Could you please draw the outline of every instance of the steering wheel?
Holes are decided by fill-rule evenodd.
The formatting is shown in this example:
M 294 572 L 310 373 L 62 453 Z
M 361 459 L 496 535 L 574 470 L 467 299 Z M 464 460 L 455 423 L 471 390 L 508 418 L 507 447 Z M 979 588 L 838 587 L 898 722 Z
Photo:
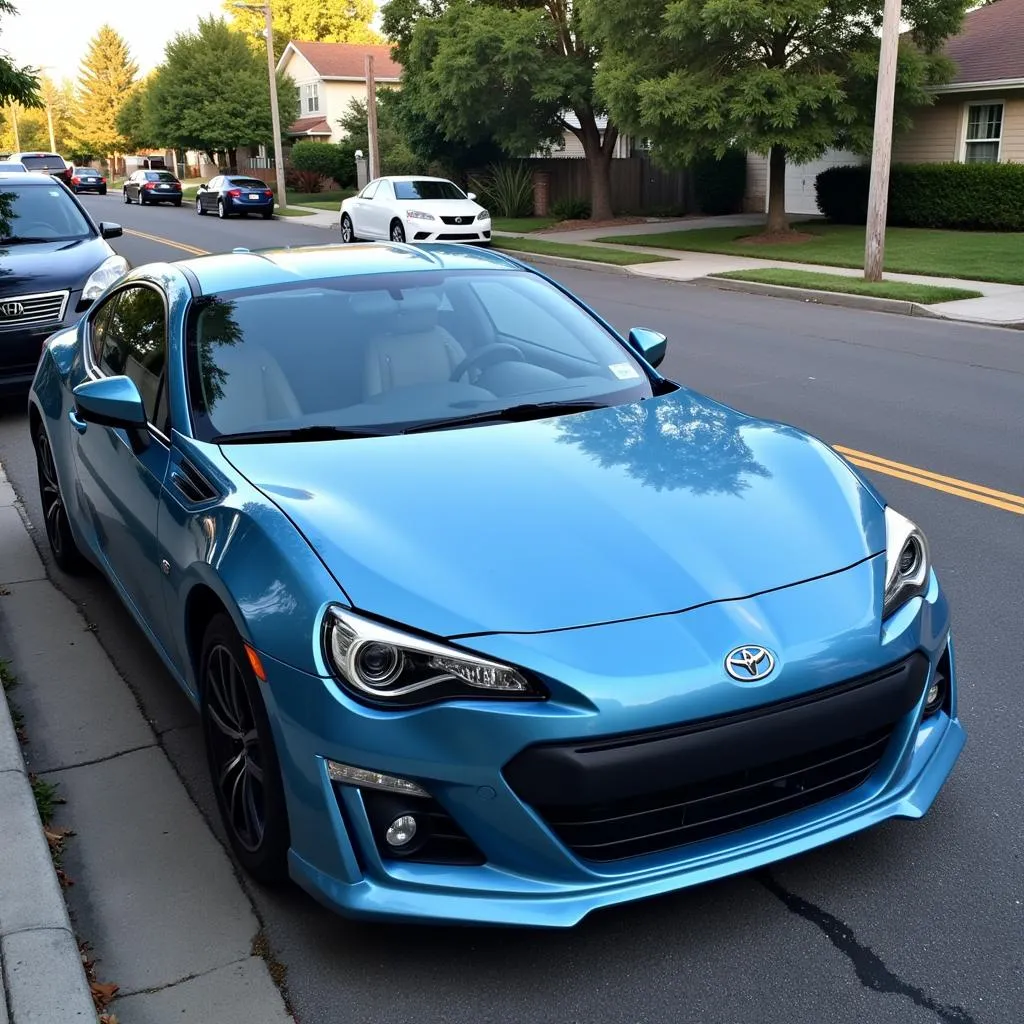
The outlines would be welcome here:
M 514 361 L 525 362 L 525 357 L 520 349 L 513 344 L 496 342 L 485 345 L 465 358 L 455 367 L 450 378 L 451 382 L 457 382 L 471 370 L 484 368 L 491 365 L 509 360 Z

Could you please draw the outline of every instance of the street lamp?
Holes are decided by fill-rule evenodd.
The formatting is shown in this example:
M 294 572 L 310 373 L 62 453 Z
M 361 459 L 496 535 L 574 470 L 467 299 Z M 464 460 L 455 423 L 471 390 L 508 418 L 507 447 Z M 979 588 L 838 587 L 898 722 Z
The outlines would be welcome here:
M 265 19 L 265 35 L 267 50 L 270 100 L 273 132 L 274 154 L 279 207 L 286 208 L 287 204 L 281 138 L 280 116 L 278 104 L 273 43 L 272 16 L 269 2 L 264 4 L 256 4 L 236 2 L 231 5 L 237 8 L 263 12 Z

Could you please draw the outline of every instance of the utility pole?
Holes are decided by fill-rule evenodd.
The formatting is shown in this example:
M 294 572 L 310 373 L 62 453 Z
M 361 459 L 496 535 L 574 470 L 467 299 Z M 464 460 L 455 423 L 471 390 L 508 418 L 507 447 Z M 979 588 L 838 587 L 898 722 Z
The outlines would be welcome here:
M 276 80 L 276 70 L 274 56 L 272 15 L 270 2 L 262 4 L 234 3 L 233 7 L 263 12 L 265 20 L 265 36 L 267 51 L 269 85 L 277 192 L 277 205 L 282 209 L 287 207 L 283 152 Z
M 56 153 L 56 149 L 55 134 L 53 124 L 53 103 L 55 88 L 51 80 L 47 77 L 42 83 L 42 93 L 45 105 L 49 137 L 50 151 Z M 50 70 L 50 66 L 44 66 L 40 71 Z
M 365 73 L 367 89 L 367 109 L 369 162 L 368 175 L 371 181 L 380 176 L 380 167 L 377 122 L 376 91 L 373 54 L 367 53 L 365 60 Z
M 895 90 L 901 14 L 901 0 L 885 0 L 877 90 L 866 233 L 864 278 L 869 281 L 880 281 L 883 275 L 888 197 L 892 144 Z
M 12 102 L 9 108 L 15 147 L 15 152 L 21 152 L 21 147 L 16 104 Z

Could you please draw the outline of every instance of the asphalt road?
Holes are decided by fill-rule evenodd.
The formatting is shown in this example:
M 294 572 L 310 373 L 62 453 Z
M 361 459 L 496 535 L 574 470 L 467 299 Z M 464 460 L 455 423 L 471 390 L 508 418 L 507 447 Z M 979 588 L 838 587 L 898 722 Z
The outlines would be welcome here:
M 597 913 L 567 933 L 367 925 L 337 918 L 296 890 L 272 893 L 249 887 L 275 955 L 287 970 L 288 993 L 300 1024 L 347 1021 L 588 1024 L 649 1022 L 823 1024 L 899 1023 L 1018 1024 L 1024 1002 L 1024 769 L 1021 650 L 1024 621 L 1024 516 L 999 507 L 993 496 L 944 478 L 1024 496 L 1024 333 L 852 311 L 589 272 L 554 272 L 622 330 L 638 324 L 662 330 L 671 338 L 665 369 L 674 378 L 757 415 L 793 422 L 832 443 L 899 463 L 871 476 L 895 506 L 923 525 L 954 608 L 962 713 L 970 739 L 954 774 L 924 821 L 893 823 L 758 873 L 632 906 Z M 218 831 L 195 718 L 110 590 L 100 580 L 71 581 L 55 574 L 56 583 L 79 603 L 146 712 L 197 802 Z M 98 218 L 200 250 L 327 242 L 338 237 L 295 220 L 217 222 L 186 209 L 123 207 L 115 197 L 84 199 Z M 40 522 L 32 456 L 21 404 L 0 411 L 0 458 L 35 522 Z M 184 250 L 129 233 L 114 245 L 134 263 L 183 258 Z

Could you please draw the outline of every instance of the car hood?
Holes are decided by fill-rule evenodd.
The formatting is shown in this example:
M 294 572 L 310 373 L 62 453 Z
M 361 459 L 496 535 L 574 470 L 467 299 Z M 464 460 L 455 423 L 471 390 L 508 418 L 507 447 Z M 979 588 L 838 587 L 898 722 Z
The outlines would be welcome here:
M 878 501 L 831 449 L 797 429 L 754 419 L 686 390 L 636 403 L 542 420 L 391 437 L 295 444 L 225 446 L 227 459 L 286 513 L 320 555 L 356 608 L 444 637 L 490 632 L 536 632 L 650 616 L 751 595 L 836 572 L 884 550 L 884 516 Z
M 73 291 L 82 288 L 89 275 L 114 252 L 102 238 L 96 237 L 90 239 L 24 244 L 0 245 L 0 268 L 0 297 L 30 294 L 68 289 Z

